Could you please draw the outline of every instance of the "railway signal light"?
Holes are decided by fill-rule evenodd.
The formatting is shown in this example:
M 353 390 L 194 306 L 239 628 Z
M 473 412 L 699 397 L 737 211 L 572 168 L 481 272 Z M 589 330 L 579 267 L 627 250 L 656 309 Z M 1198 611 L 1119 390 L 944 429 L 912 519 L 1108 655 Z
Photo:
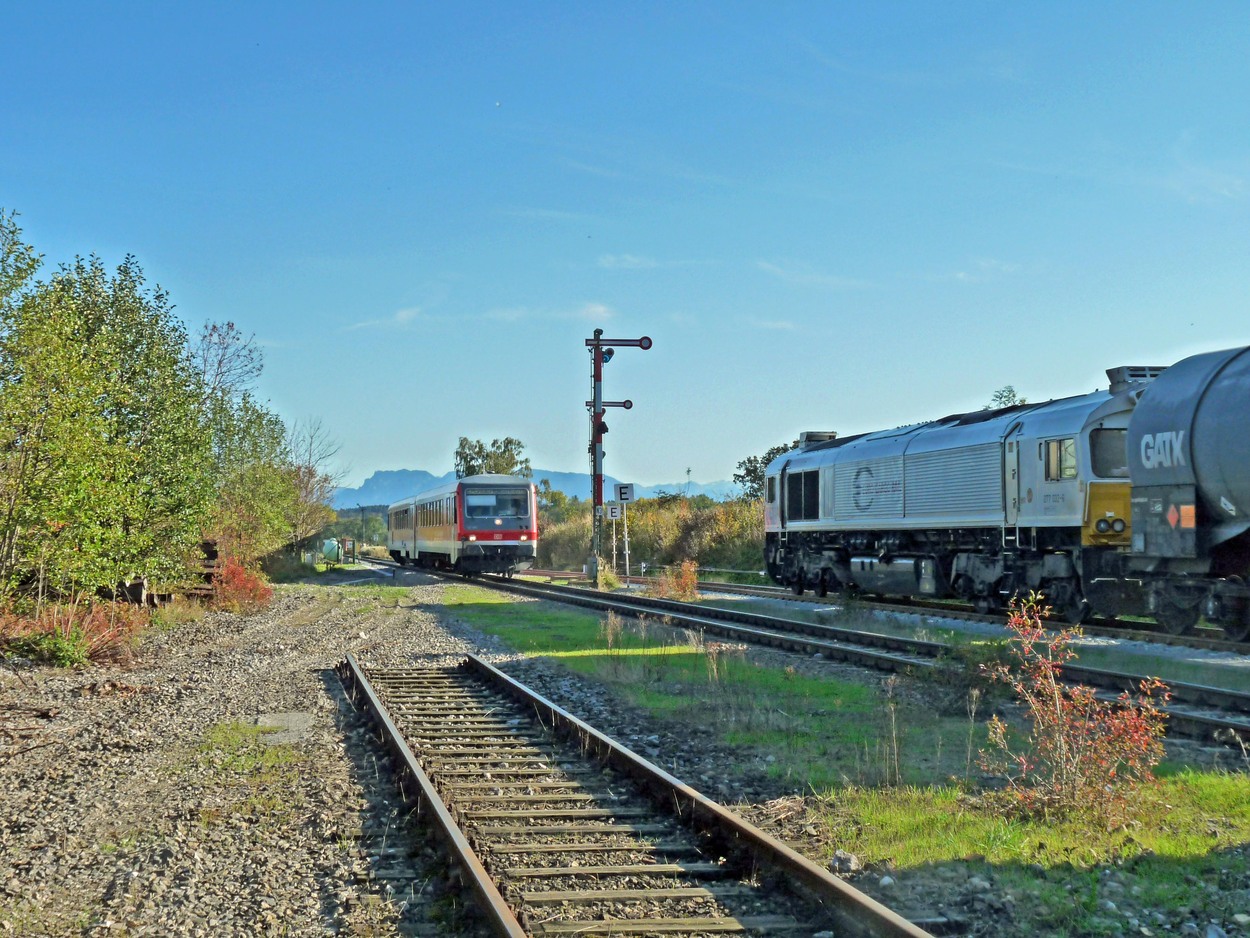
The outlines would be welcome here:
M 615 347 L 630 347 L 648 350 L 654 345 L 649 335 L 631 339 L 603 339 L 603 329 L 595 329 L 593 337 L 585 340 L 585 345 L 592 355 L 593 367 L 593 398 L 585 403 L 591 417 L 591 439 L 588 449 L 591 457 L 593 518 L 592 553 L 590 560 L 590 572 L 597 585 L 598 579 L 598 558 L 601 550 L 602 532 L 601 523 L 603 500 L 603 459 L 602 438 L 608 431 L 608 426 L 603 418 L 607 407 L 620 407 L 627 410 L 632 408 L 632 400 L 605 402 L 602 395 L 602 366 L 614 357 Z

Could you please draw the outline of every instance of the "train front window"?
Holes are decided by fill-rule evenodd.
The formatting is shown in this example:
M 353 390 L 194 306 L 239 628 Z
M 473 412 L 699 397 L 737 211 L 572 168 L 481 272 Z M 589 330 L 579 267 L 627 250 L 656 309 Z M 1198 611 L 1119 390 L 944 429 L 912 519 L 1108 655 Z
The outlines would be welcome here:
M 1103 478 L 1129 478 L 1129 472 L 1127 454 L 1127 429 L 1096 429 L 1090 433 L 1091 465 L 1094 475 Z
M 487 528 L 502 525 L 517 526 L 521 522 L 528 523 L 530 512 L 530 503 L 529 494 L 525 489 L 476 491 L 467 489 L 464 496 L 464 523 L 467 528 Z

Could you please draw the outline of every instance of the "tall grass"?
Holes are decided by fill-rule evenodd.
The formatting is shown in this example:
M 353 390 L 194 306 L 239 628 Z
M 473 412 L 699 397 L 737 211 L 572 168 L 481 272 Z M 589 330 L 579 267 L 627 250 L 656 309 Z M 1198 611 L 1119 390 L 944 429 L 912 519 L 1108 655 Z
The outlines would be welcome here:
M 628 516 L 631 555 L 635 562 L 644 561 L 653 565 L 671 565 L 690 559 L 705 567 L 752 570 L 760 568 L 764 535 L 762 502 L 738 500 L 702 505 L 695 504 L 687 499 L 644 499 L 629 505 Z M 540 532 L 538 564 L 541 568 L 579 569 L 589 556 L 591 533 L 590 505 L 586 505 L 581 514 L 559 523 L 543 524 Z M 623 526 L 618 526 L 618 541 L 623 541 Z

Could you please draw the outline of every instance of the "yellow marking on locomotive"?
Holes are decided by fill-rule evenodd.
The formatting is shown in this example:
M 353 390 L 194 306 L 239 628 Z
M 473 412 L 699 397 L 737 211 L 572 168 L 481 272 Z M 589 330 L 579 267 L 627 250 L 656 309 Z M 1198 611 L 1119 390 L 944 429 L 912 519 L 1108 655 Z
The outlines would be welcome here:
M 1131 484 L 1126 482 L 1090 482 L 1086 490 L 1085 507 L 1082 530 L 1082 544 L 1086 546 L 1129 546 L 1131 542 Z

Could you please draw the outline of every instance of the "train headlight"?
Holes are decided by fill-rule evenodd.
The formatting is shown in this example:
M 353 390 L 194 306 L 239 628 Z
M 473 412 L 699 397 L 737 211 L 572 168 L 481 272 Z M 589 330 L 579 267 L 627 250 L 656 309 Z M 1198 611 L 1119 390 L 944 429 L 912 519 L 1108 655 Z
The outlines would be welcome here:
M 470 535 L 467 539 L 471 542 L 475 542 L 477 539 L 476 535 Z
M 1098 533 L 1103 534 L 1109 533 L 1112 529 L 1112 523 L 1105 518 L 1098 520 L 1095 525 L 1095 528 Z
M 527 541 L 529 536 L 525 534 L 521 534 L 523 535 L 520 535 L 520 541 Z
M 1122 519 L 1115 519 L 1112 523 L 1112 529 L 1117 533 L 1123 533 L 1126 529 L 1126 522 Z

